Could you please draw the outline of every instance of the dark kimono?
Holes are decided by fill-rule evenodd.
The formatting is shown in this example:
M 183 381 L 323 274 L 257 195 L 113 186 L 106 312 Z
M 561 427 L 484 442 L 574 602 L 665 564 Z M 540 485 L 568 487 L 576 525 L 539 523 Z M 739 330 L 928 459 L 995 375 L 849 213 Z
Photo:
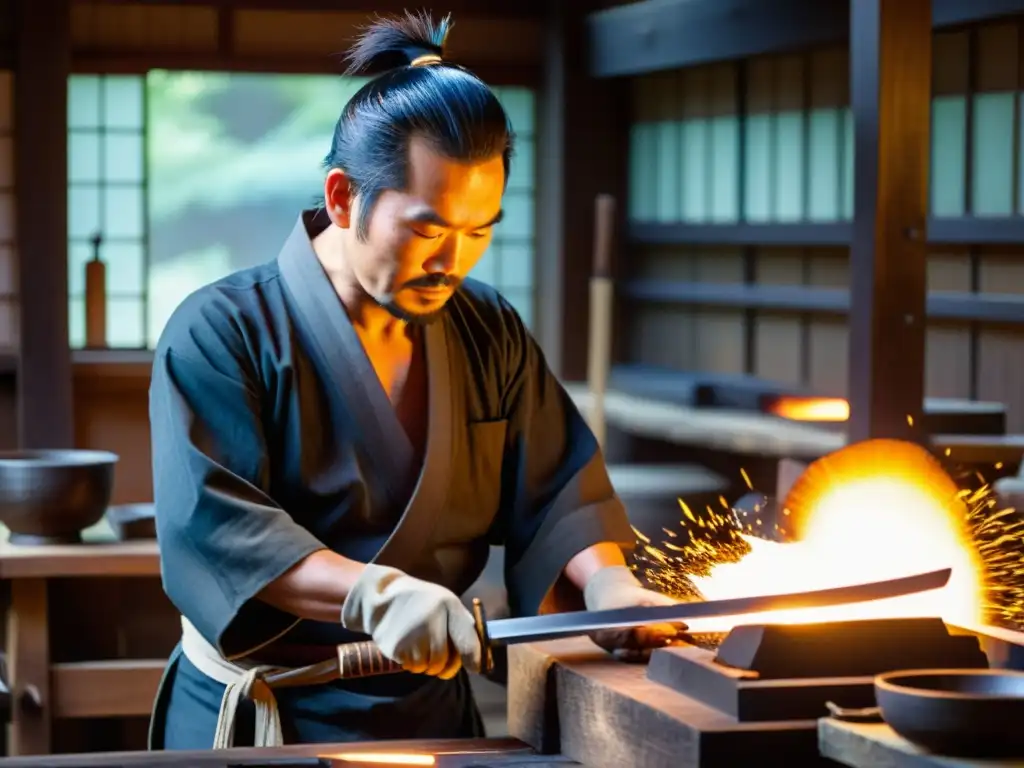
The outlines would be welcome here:
M 272 640 L 275 648 L 330 657 L 333 645 L 364 639 L 335 624 L 296 619 L 253 597 L 269 583 L 316 550 L 327 547 L 351 559 L 389 565 L 462 593 L 479 577 L 492 543 L 506 547 L 506 586 L 513 615 L 536 614 L 575 553 L 602 541 L 630 547 L 634 539 L 623 508 L 613 490 L 595 440 L 513 308 L 494 290 L 470 279 L 454 294 L 441 318 L 424 329 L 429 396 L 428 436 L 421 464 L 309 242 L 327 225 L 326 216 L 303 213 L 277 259 L 206 286 L 185 300 L 169 321 L 156 351 L 150 397 L 156 513 L 164 589 L 179 611 L 227 658 L 246 657 Z M 409 673 L 277 692 L 286 740 L 305 743 L 398 738 L 450 738 L 482 735 L 465 672 L 450 682 Z M 155 748 L 209 748 L 224 686 L 204 677 L 178 649 L 170 660 L 153 715 L 152 742 Z

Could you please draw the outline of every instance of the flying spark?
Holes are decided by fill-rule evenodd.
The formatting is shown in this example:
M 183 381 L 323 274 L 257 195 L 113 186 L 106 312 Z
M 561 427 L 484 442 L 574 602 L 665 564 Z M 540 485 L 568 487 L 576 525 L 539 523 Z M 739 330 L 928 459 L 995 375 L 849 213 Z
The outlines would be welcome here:
M 1024 515 L 1015 508 L 1003 506 L 998 496 L 984 477 L 971 472 L 980 484 L 973 489 L 969 487 L 960 492 L 967 509 L 966 522 L 972 543 L 980 558 L 984 574 L 986 622 L 1018 631 L 1024 631 Z M 998 471 L 1003 466 L 999 463 L 995 467 Z
M 738 562 L 751 552 L 751 539 L 785 541 L 790 534 L 778 524 L 761 524 L 777 517 L 756 507 L 752 510 L 718 509 L 708 506 L 697 515 L 683 500 L 679 500 L 681 513 L 677 528 L 662 528 L 663 540 L 655 541 L 639 532 L 640 543 L 635 558 L 635 570 L 651 587 L 682 600 L 703 600 L 697 583 L 719 565 Z M 956 469 L 951 475 L 961 489 L 958 495 L 964 515 L 965 546 L 973 548 L 981 565 L 983 581 L 983 609 L 986 622 L 1024 632 L 1024 512 L 1004 506 L 986 478 L 975 470 Z M 784 505 L 776 519 L 780 522 L 787 519 L 791 511 Z M 741 472 L 744 484 L 750 487 L 746 472 Z M 872 535 L 886 536 L 884 529 Z M 1003 469 L 1000 463 L 993 466 L 996 471 Z

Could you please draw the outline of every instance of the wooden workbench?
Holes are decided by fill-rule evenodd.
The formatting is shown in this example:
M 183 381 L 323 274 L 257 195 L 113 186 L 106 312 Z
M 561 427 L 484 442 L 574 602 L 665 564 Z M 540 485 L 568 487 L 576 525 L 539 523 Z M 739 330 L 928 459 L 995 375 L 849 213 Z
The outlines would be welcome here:
M 604 397 L 607 424 L 629 434 L 648 439 L 742 455 L 813 460 L 843 447 L 847 442 L 846 434 L 840 430 L 795 422 L 764 414 L 720 408 L 695 408 L 639 397 L 615 390 L 609 390 Z M 1008 435 L 936 435 L 932 440 L 937 450 L 947 454 L 951 459 L 973 464 L 1018 463 L 1024 455 L 1024 434 Z M 576 405 L 585 413 L 589 410 L 591 398 L 585 384 L 569 383 L 565 387 Z
M 53 663 L 51 656 L 52 633 L 48 594 L 55 580 L 71 577 L 159 577 L 159 559 L 156 541 L 116 542 L 108 525 L 103 522 L 83 532 L 84 544 L 48 546 L 16 546 L 9 544 L 7 531 L 0 528 L 0 578 L 10 585 L 10 601 L 6 609 L 8 685 L 11 691 L 11 725 L 8 752 L 11 756 L 51 753 L 51 728 L 53 719 L 140 716 L 148 715 L 166 658 L 99 660 Z
M 522 768 L 527 764 L 532 768 L 570 768 L 579 764 L 557 755 L 540 758 L 523 742 L 513 739 L 482 739 L 478 740 L 432 740 L 367 743 L 289 746 L 269 748 L 236 748 L 225 750 L 98 753 L 14 759 L 2 761 L 5 768 L 239 768 L 248 765 L 271 765 L 275 764 L 287 768 L 287 758 L 295 758 L 295 767 L 306 764 L 300 760 L 343 755 L 346 761 L 339 760 L 338 765 L 360 766 L 355 756 L 364 753 L 431 754 L 436 756 L 436 768 Z
M 752 768 L 756 766 L 815 768 L 825 765 L 817 753 L 815 719 L 775 722 L 737 722 L 736 718 L 648 678 L 646 665 L 619 662 L 585 637 L 514 645 L 508 648 L 509 734 L 541 752 L 561 754 L 591 768 Z
M 818 724 L 819 748 L 822 755 L 840 764 L 854 768 L 1024 768 L 1024 760 L 1014 761 L 978 760 L 937 757 L 926 753 L 896 734 L 889 726 L 884 724 L 843 722 L 830 718 L 823 718 Z

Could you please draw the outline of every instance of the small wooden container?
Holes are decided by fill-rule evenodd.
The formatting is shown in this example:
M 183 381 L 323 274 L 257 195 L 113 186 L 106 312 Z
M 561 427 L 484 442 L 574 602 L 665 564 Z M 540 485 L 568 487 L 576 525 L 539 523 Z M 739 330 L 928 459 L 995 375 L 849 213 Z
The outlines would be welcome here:
M 87 348 L 107 348 L 107 326 L 106 311 L 107 307 L 106 286 L 106 266 L 99 255 L 103 235 L 97 234 L 92 238 L 93 252 L 92 259 L 85 265 L 85 344 Z

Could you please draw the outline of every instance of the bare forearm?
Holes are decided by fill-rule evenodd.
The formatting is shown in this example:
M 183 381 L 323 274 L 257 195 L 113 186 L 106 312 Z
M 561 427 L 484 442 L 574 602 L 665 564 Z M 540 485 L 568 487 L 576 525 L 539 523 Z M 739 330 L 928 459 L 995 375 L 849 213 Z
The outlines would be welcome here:
M 604 542 L 592 546 L 580 552 L 571 559 L 564 570 L 565 575 L 578 589 L 583 590 L 586 584 L 595 573 L 603 568 L 610 566 L 621 566 L 626 564 L 625 558 L 620 547 L 614 543 Z
M 353 585 L 362 573 L 365 565 L 337 554 L 325 548 L 309 555 L 264 588 L 257 596 L 260 600 L 281 610 L 303 619 L 327 622 L 339 622 L 343 603 Z

